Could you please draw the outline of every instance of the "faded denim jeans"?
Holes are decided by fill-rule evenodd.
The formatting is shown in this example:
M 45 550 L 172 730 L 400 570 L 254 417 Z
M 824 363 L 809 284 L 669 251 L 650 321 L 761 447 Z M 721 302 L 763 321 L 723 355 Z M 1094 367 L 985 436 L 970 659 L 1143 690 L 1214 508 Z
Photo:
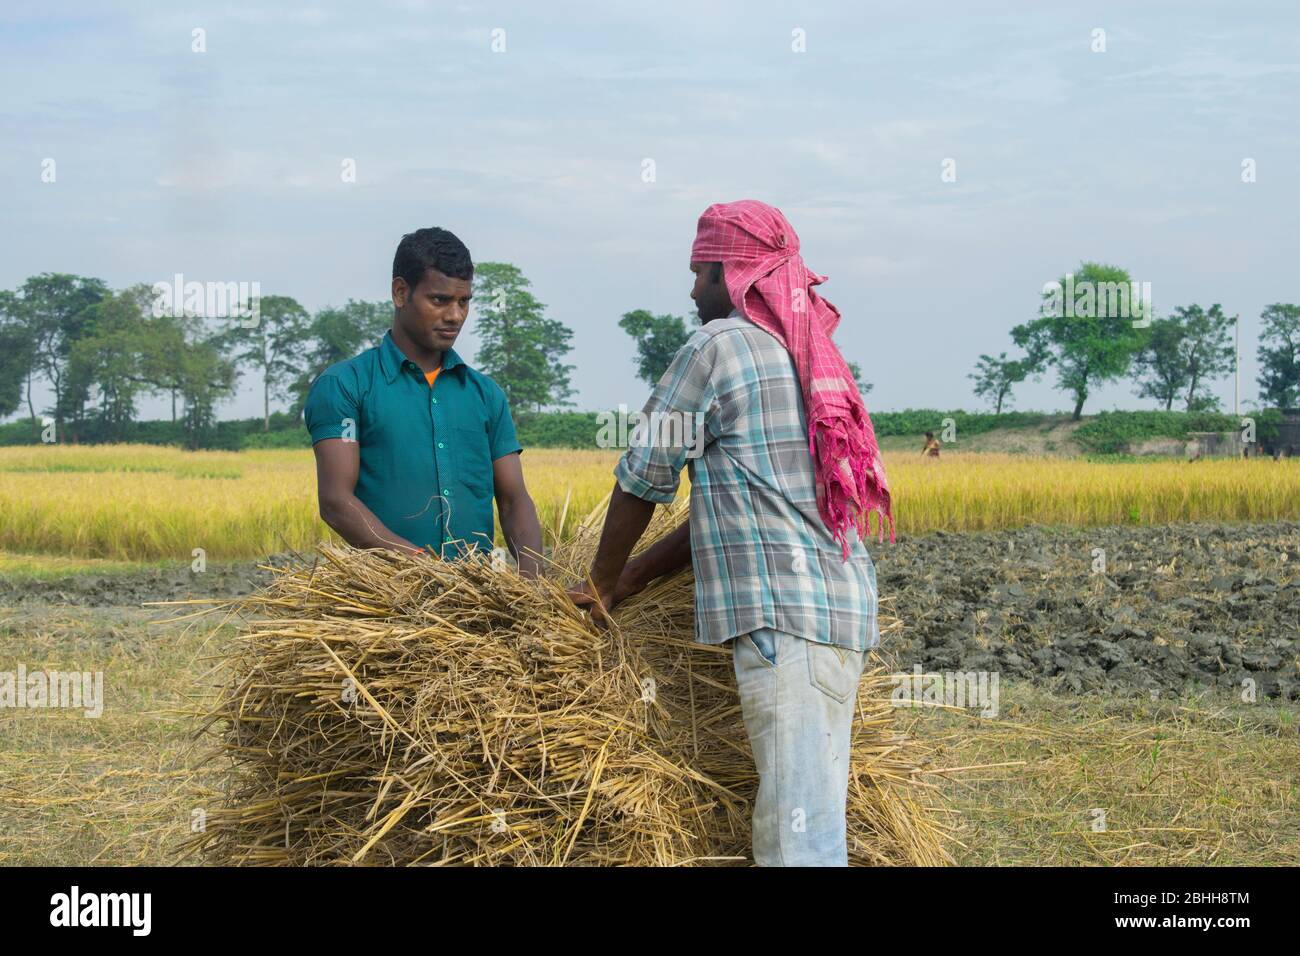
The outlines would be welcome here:
M 733 659 L 745 727 L 752 747 L 760 782 L 752 819 L 753 860 L 758 866 L 847 866 L 846 805 L 852 724 L 856 711 L 857 692 L 867 653 L 814 642 L 766 628 L 733 639 Z

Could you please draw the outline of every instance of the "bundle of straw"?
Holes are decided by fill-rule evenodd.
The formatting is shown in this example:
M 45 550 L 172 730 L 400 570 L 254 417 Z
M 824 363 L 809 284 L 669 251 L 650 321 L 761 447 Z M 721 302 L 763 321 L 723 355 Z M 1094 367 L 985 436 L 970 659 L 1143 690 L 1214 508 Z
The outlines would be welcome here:
M 317 563 L 280 569 L 271 585 L 240 603 L 244 624 L 228 663 L 228 680 L 206 725 L 227 765 L 224 806 L 209 811 L 205 831 L 189 838 L 184 849 L 225 865 L 423 864 L 538 865 L 671 865 L 748 860 L 749 810 L 758 783 L 736 695 L 729 648 L 694 644 L 693 581 L 689 571 L 660 582 L 615 611 L 616 628 L 603 633 L 565 598 L 562 588 L 588 568 L 603 514 L 602 505 L 553 556 L 554 577 L 533 583 L 486 557 L 450 562 L 323 545 Z M 949 863 L 943 829 L 918 802 L 921 747 L 893 733 L 887 676 L 879 667 L 863 677 L 854 742 L 849 813 L 851 861 L 860 865 Z M 686 516 L 683 504 L 658 510 L 647 544 Z

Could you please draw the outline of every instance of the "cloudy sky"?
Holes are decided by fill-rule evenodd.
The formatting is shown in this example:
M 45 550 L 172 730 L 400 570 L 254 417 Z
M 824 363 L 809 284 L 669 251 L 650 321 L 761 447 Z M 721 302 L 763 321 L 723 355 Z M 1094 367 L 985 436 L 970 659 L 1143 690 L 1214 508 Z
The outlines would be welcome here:
M 1270 302 L 1300 300 L 1296 263 L 1300 15 L 1294 2 L 995 3 L 658 3 L 646 4 L 367 2 L 291 7 L 180 3 L 6 5 L 0 17 L 0 288 L 45 270 L 99 276 L 115 287 L 170 278 L 260 282 L 263 294 L 289 294 L 311 309 L 353 298 L 387 298 L 393 250 L 402 233 L 431 224 L 453 229 L 477 258 L 521 266 L 550 315 L 572 327 L 578 408 L 644 401 L 619 315 L 634 308 L 690 315 L 688 255 L 697 215 L 712 202 L 756 197 L 781 208 L 799 231 L 808 267 L 831 277 L 820 289 L 844 313 L 838 344 L 874 384 L 869 409 L 976 407 L 967 376 L 981 352 L 1015 351 L 1007 330 L 1035 315 L 1042 285 L 1087 260 L 1110 261 L 1151 285 L 1157 315 L 1183 304 L 1217 302 L 1242 317 L 1242 400 L 1254 400 L 1258 314 Z M 1070 407 L 1048 378 L 1020 388 L 1014 407 L 1053 410 Z M 1124 383 L 1098 391 L 1085 410 L 1149 407 Z M 259 381 L 247 377 L 223 417 L 259 414 Z M 53 158 L 57 181 L 41 182 L 42 161 Z M 1254 160 L 1257 181 L 1241 181 L 1245 159 Z M 474 354 L 473 313 L 461 352 Z M 356 183 L 343 182 L 344 161 L 355 160 Z M 956 182 L 943 182 L 944 161 L 955 163 Z M 195 29 L 202 29 L 206 52 L 193 52 Z M 1232 379 L 1216 384 L 1230 408 Z

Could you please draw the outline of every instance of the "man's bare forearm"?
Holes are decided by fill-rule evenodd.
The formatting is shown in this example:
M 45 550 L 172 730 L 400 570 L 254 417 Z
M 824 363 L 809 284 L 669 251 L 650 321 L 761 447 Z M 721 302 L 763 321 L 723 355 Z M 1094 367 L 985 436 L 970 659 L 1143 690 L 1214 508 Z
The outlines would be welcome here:
M 655 507 L 654 503 L 636 497 L 627 493 L 616 483 L 613 489 L 596 557 L 591 568 L 591 580 L 601 594 L 612 594 L 627 562 L 628 557 L 648 525 Z
M 365 549 L 384 548 L 410 553 L 417 553 L 422 550 L 408 540 L 392 532 L 354 494 L 326 504 L 322 503 L 321 513 L 323 518 L 329 526 L 353 547 Z
M 642 554 L 628 562 L 625 572 L 629 579 L 629 583 L 639 590 L 657 578 L 674 573 L 691 564 L 690 532 L 689 521 L 684 521 L 670 533 L 656 542 Z
M 518 564 L 521 575 L 534 578 L 540 573 L 542 556 L 542 535 L 535 505 L 530 496 L 525 496 L 505 506 L 498 505 L 503 536 Z

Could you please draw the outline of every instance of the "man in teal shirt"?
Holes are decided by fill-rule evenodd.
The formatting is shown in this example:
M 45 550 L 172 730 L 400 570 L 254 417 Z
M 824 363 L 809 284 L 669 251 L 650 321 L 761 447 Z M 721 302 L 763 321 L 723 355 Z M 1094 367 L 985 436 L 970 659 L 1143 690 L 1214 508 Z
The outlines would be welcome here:
M 447 558 L 494 546 L 493 496 L 495 496 L 504 538 L 526 577 L 539 573 L 542 549 L 540 524 L 522 475 L 519 445 L 504 392 L 493 380 L 468 366 L 451 347 L 468 317 L 474 267 L 468 250 L 450 231 L 428 227 L 404 236 L 395 254 L 392 283 L 394 323 L 379 345 L 325 370 L 312 386 L 304 411 L 316 458 L 320 517 L 351 545 L 361 548 L 389 548 L 414 554 L 427 549 Z

